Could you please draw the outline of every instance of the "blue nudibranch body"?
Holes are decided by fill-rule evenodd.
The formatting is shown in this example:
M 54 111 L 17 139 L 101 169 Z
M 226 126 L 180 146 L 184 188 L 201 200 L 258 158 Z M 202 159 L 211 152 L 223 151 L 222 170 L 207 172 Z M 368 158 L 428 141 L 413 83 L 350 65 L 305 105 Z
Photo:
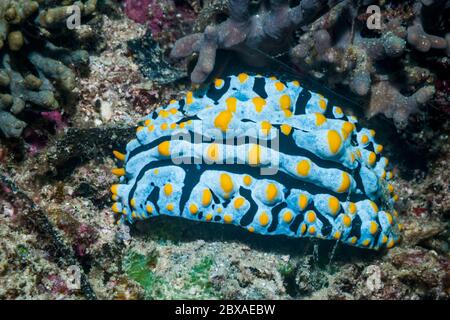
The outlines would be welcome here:
M 120 165 L 112 171 L 120 177 L 120 183 L 111 187 L 114 203 L 112 210 L 119 216 L 119 220 L 131 222 L 159 215 L 176 216 L 198 221 L 234 224 L 260 234 L 335 239 L 354 246 L 376 249 L 393 247 L 400 239 L 400 227 L 393 205 L 397 198 L 390 183 L 393 174 L 387 171 L 388 160 L 381 156 L 382 146 L 374 141 L 375 131 L 359 127 L 355 117 L 345 115 L 340 107 L 331 105 L 325 97 L 301 87 L 298 81 L 287 82 L 261 76 L 243 74 L 215 80 L 207 89 L 188 93 L 184 99 L 170 102 L 168 106 L 158 109 L 146 118 L 137 130 L 137 138 L 128 143 L 125 154 L 114 152 Z

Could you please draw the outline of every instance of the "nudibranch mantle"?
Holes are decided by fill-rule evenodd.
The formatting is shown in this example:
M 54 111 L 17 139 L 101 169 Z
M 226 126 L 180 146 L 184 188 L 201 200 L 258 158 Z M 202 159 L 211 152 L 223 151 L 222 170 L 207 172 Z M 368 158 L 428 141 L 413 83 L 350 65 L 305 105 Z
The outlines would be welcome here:
M 284 235 L 292 237 L 311 237 L 337 240 L 354 246 L 376 249 L 393 247 L 400 239 L 400 226 L 397 222 L 397 212 L 392 208 L 398 197 L 391 186 L 392 172 L 387 171 L 388 160 L 380 154 L 384 147 L 374 141 L 375 131 L 359 127 L 356 117 L 345 115 L 340 107 L 331 105 L 326 97 L 302 87 L 298 81 L 287 82 L 272 78 L 242 74 L 215 80 L 207 89 L 187 93 L 185 98 L 158 109 L 144 119 L 134 139 L 127 144 L 126 153 L 114 152 L 119 164 L 112 172 L 120 177 L 120 183 L 111 187 L 114 203 L 112 209 L 120 221 L 132 222 L 160 215 L 176 216 L 198 221 L 226 223 L 243 227 L 249 231 L 267 235 Z

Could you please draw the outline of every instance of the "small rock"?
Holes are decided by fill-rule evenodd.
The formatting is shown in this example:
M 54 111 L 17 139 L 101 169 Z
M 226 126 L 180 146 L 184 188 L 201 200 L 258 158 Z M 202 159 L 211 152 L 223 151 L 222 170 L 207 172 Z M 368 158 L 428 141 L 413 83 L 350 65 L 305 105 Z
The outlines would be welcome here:
M 102 101 L 101 103 L 100 112 L 101 118 L 103 122 L 107 122 L 111 119 L 112 115 L 112 105 L 111 103 L 106 101 Z

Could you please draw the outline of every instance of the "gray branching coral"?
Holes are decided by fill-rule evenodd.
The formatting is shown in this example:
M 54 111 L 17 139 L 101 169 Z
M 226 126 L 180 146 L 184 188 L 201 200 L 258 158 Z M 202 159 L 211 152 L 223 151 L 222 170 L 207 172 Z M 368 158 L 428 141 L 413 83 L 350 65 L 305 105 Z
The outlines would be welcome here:
M 71 67 L 80 67 L 89 63 L 89 54 L 83 50 L 72 50 L 59 45 L 60 39 L 69 44 L 74 32 L 67 27 L 68 20 L 79 12 L 71 10 L 73 4 L 79 9 L 80 17 L 91 16 L 96 10 L 97 0 L 65 1 L 39 0 L 35 1 L 25 0 L 1 0 L 0 5 L 0 131 L 7 137 L 19 137 L 26 123 L 15 117 L 29 107 L 34 107 L 38 109 L 51 110 L 60 109 L 61 101 L 70 96 L 75 86 L 76 76 Z
M 206 27 L 205 31 L 187 36 L 177 41 L 171 55 L 175 58 L 186 57 L 195 52 L 199 52 L 199 59 L 191 75 L 191 80 L 196 83 L 204 82 L 214 67 L 216 49 L 230 49 L 236 51 L 251 64 L 256 65 L 260 62 L 253 57 L 250 48 L 260 50 L 273 57 L 281 52 L 289 52 L 288 58 L 291 63 L 331 86 L 347 86 L 354 95 L 367 96 L 369 103 L 365 113 L 370 117 L 380 113 L 392 119 L 398 128 L 404 128 L 410 115 L 419 111 L 419 106 L 426 104 L 434 96 L 434 87 L 430 86 L 433 74 L 427 70 L 423 73 L 414 55 L 427 52 L 436 56 L 450 55 L 450 33 L 445 24 L 445 16 L 449 14 L 450 0 L 412 0 L 402 3 L 391 1 L 318 1 L 302 0 L 297 6 L 290 8 L 288 0 L 270 0 L 270 9 L 265 8 L 263 3 L 260 11 L 254 15 L 249 14 L 249 1 L 241 0 L 229 1 L 229 19 L 217 25 Z M 376 5 L 381 12 L 379 27 L 369 28 L 367 23 L 371 16 L 367 11 L 369 5 Z M 317 13 L 322 11 L 328 4 L 330 9 L 318 18 Z M 295 43 L 291 42 L 293 33 L 297 36 Z M 384 93 L 390 98 L 382 99 Z M 409 81 L 400 81 L 409 77 Z M 412 84 L 411 77 L 416 80 Z
M 171 54 L 172 58 L 184 58 L 195 52 L 199 53 L 199 58 L 196 66 L 191 75 L 193 83 L 203 83 L 214 68 L 216 53 L 217 49 L 228 49 L 237 51 L 248 61 L 254 59 L 245 48 L 250 47 L 259 49 L 270 54 L 277 54 L 289 47 L 289 37 L 295 29 L 310 22 L 321 9 L 325 6 L 327 1 L 319 0 L 304 0 L 297 6 L 290 8 L 288 1 L 280 0 L 270 0 L 270 8 L 262 7 L 258 14 L 250 15 L 249 8 L 250 0 L 229 0 L 229 18 L 221 24 L 207 26 L 203 33 L 196 33 L 182 38 L 176 42 Z

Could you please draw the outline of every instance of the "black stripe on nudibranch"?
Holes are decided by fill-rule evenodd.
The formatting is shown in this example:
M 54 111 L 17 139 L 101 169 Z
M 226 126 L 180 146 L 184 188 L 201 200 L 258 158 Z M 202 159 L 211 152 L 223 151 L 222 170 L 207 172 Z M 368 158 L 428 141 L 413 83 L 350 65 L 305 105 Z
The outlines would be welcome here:
M 252 223 L 253 220 L 257 211 L 258 207 L 256 203 L 253 199 L 251 195 L 251 191 L 247 189 L 241 187 L 239 191 L 240 195 L 244 197 L 250 203 L 250 207 L 240 220 L 240 226 L 245 227 Z
M 289 229 L 296 234 L 297 234 L 298 231 L 301 223 L 304 221 L 304 212 L 299 214 L 294 218 L 294 219 L 291 224 L 290 223 Z
M 276 229 L 278 225 L 279 221 L 279 214 L 281 210 L 287 207 L 287 206 L 286 202 L 281 202 L 271 209 L 272 221 L 272 222 L 268 229 L 266 230 L 270 233 L 274 232 Z
M 314 210 L 317 217 L 322 223 L 323 225 L 321 231 L 322 235 L 326 237 L 329 236 L 332 230 L 332 226 L 328 220 L 322 214 L 316 210 Z
M 307 89 L 302 89 L 302 90 L 298 96 L 295 103 L 295 107 L 294 114 L 297 115 L 305 114 L 306 106 L 309 100 L 311 99 L 312 95 Z
M 265 78 L 260 77 L 256 77 L 254 80 L 254 82 L 252 90 L 263 99 L 267 99 L 268 95 L 265 89 L 265 86 L 266 82 Z
M 223 86 L 219 89 L 215 88 L 214 84 L 210 86 L 206 94 L 206 97 L 210 98 L 212 100 L 217 104 L 218 102 L 230 88 L 231 79 L 230 77 L 226 77 L 224 80 L 224 82 Z
M 160 188 L 156 186 L 155 185 L 153 189 L 147 198 L 147 201 L 150 201 L 154 206 L 157 212 L 160 212 L 160 209 L 158 205 L 159 194 L 160 192 Z

